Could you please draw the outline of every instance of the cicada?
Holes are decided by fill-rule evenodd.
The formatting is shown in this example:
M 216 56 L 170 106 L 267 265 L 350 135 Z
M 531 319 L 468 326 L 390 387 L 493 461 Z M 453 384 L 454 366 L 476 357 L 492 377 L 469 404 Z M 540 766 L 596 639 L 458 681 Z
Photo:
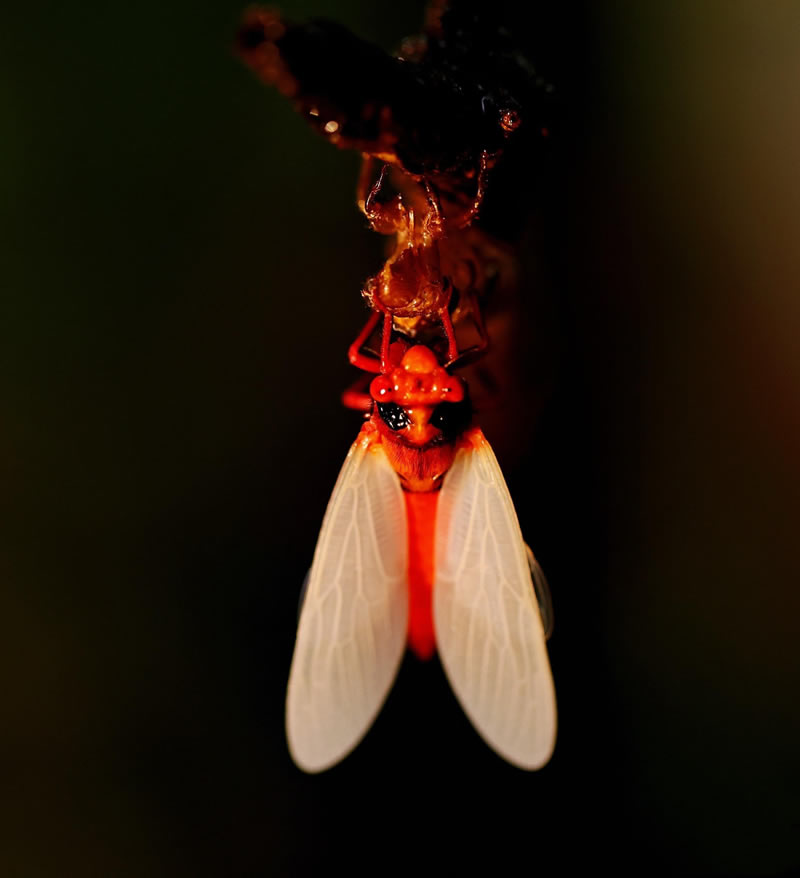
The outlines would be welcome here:
M 523 539 L 513 503 L 494 453 L 480 429 L 474 425 L 467 384 L 442 366 L 430 346 L 396 341 L 389 348 L 388 363 L 369 385 L 372 409 L 344 463 L 327 508 L 307 582 L 288 685 L 286 719 L 289 748 L 296 764 L 310 773 L 325 770 L 343 759 L 369 730 L 393 683 L 407 647 L 423 660 L 437 652 L 453 690 L 476 730 L 501 757 L 523 769 L 538 769 L 551 758 L 556 734 L 556 704 L 545 630 L 534 587 L 541 574 Z

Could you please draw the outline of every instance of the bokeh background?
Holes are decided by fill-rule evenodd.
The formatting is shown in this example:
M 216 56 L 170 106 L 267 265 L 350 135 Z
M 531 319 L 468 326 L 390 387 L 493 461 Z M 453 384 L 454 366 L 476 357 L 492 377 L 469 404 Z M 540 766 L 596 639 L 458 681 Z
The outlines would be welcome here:
M 381 260 L 381 245 L 352 204 L 357 161 L 314 136 L 280 96 L 262 87 L 232 56 L 239 0 L 45 3 L 4 9 L 0 39 L 0 461 L 3 495 L 0 696 L 0 874 L 7 876 L 227 876 L 420 873 L 565 874 L 788 875 L 800 868 L 799 430 L 800 422 L 800 4 L 783 2 L 561 3 L 540 1 L 517 15 L 516 25 L 559 92 L 565 115 L 524 256 L 531 338 L 529 369 L 541 377 L 527 453 L 503 461 L 524 530 L 549 576 L 557 612 L 551 655 L 559 698 L 560 736 L 552 763 L 536 775 L 518 772 L 491 754 L 464 719 L 439 668 L 407 661 L 384 711 L 357 752 L 327 775 L 305 777 L 290 762 L 283 737 L 283 704 L 301 584 L 331 487 L 359 420 L 337 401 L 353 374 L 343 355 L 364 314 L 357 291 Z M 332 16 L 388 49 L 419 27 L 423 4 L 285 0 L 287 16 Z

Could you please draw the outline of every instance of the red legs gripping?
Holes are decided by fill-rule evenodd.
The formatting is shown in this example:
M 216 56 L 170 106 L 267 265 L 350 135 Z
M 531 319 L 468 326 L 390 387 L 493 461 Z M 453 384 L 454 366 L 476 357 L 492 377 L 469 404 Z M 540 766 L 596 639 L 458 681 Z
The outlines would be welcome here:
M 384 314 L 381 343 L 381 358 L 362 353 L 361 349 L 373 333 L 382 315 L 379 311 L 373 311 L 364 326 L 348 349 L 348 358 L 350 363 L 368 374 L 359 376 L 343 393 L 341 399 L 345 407 L 363 412 L 369 412 L 373 401 L 368 391 L 372 373 L 379 373 L 387 371 L 389 343 L 392 329 L 392 319 L 389 313 Z
M 381 372 L 386 374 L 389 370 L 389 351 L 391 339 L 391 334 L 393 326 L 393 317 L 387 310 L 384 314 L 381 343 Z
M 373 356 L 366 355 L 361 352 L 362 347 L 372 334 L 378 322 L 380 315 L 379 311 L 374 311 L 369 318 L 359 334 L 349 347 L 348 352 L 349 363 L 366 372 L 377 373 L 381 373 L 381 360 Z M 381 353 L 383 357 L 383 349 Z
M 448 345 L 448 356 L 446 365 L 452 364 L 458 357 L 458 347 L 451 316 L 449 310 L 449 303 L 452 295 L 449 295 L 447 303 L 440 313 L 440 317 L 443 329 Z
M 393 326 L 393 317 L 388 311 L 383 311 L 383 322 L 381 340 L 380 358 L 368 355 L 361 352 L 362 347 L 373 333 L 381 316 L 381 312 L 376 310 L 371 313 L 369 318 L 357 337 L 348 348 L 348 358 L 350 363 L 365 372 L 378 373 L 389 371 L 389 351 Z
M 437 194 L 427 179 L 423 178 L 422 182 L 425 190 L 429 208 L 423 222 L 423 228 L 433 241 L 443 236 L 443 216 L 439 199 Z M 452 296 L 452 287 L 450 287 L 447 298 L 447 302 L 439 314 L 444 334 L 448 344 L 448 365 L 458 358 L 458 348 L 451 316 L 449 310 L 449 306 Z M 437 257 L 436 261 L 438 274 L 438 250 L 436 250 Z M 445 279 L 444 283 L 450 286 L 449 280 Z

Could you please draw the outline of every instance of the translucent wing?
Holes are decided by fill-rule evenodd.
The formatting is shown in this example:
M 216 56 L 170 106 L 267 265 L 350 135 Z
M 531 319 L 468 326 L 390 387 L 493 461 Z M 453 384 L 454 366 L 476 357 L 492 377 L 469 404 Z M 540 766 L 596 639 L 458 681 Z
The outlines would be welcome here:
M 338 478 L 325 515 L 308 580 L 288 685 L 286 715 L 287 737 L 291 754 L 298 766 L 309 772 L 322 771 L 342 759 L 360 740 L 374 720 L 396 675 L 406 644 L 408 604 L 407 581 L 407 528 L 404 502 L 399 481 L 379 445 L 370 445 L 369 435 L 362 434 L 351 449 Z
M 454 691 L 470 720 L 489 745 L 508 761 L 524 769 L 539 769 L 552 755 L 556 729 L 555 693 L 545 643 L 545 636 L 526 551 L 510 495 L 493 452 L 480 431 L 474 432 L 470 446 L 460 449 L 442 487 L 437 511 L 436 570 L 434 593 L 434 618 L 439 655 Z
M 530 547 L 525 543 L 526 555 L 532 579 L 535 594 L 542 620 L 545 639 L 549 640 L 552 634 L 554 626 L 554 613 L 551 594 L 547 580 Z

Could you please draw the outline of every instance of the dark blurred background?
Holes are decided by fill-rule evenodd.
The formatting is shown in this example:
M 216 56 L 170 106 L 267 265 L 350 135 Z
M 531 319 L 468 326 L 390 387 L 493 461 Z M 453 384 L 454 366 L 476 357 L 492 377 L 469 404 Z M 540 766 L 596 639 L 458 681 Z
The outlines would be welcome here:
M 502 459 L 524 530 L 550 579 L 557 614 L 551 653 L 560 706 L 560 736 L 552 764 L 532 775 L 507 766 L 483 744 L 460 712 L 439 667 L 406 661 L 390 700 L 363 744 L 339 768 L 308 777 L 290 763 L 283 736 L 283 703 L 302 583 L 332 484 L 360 420 L 337 400 L 354 375 L 343 354 L 365 314 L 357 291 L 381 260 L 381 246 L 353 205 L 357 160 L 316 138 L 280 96 L 262 87 L 231 52 L 242 0 L 114 4 L 91 1 L 5 9 L 0 44 L 0 234 L 3 533 L 0 872 L 4 876 L 230 876 L 393 873 L 586 874 L 781 875 L 800 868 L 799 684 L 800 300 L 800 6 L 784 2 L 536 3 L 514 23 L 557 88 L 564 114 L 524 256 L 526 318 L 533 331 L 528 368 L 541 378 L 535 420 L 524 454 Z M 333 17 L 387 49 L 420 27 L 423 4 L 286 0 L 288 17 Z

